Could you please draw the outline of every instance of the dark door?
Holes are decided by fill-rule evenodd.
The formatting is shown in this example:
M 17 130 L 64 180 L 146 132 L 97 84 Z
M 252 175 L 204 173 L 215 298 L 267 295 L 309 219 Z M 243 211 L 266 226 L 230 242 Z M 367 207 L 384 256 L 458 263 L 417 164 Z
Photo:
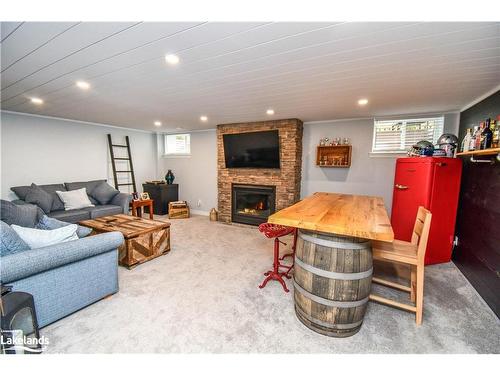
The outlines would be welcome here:
M 472 163 L 468 157 L 463 157 L 464 164 L 457 221 L 457 228 L 458 244 L 453 253 L 453 260 L 467 278 L 496 314 L 500 317 L 500 161 L 494 164 L 484 163 Z M 459 131 L 460 139 L 463 139 L 466 129 L 488 118 L 496 118 L 500 113 L 500 91 L 497 92 L 460 114 L 460 127 Z

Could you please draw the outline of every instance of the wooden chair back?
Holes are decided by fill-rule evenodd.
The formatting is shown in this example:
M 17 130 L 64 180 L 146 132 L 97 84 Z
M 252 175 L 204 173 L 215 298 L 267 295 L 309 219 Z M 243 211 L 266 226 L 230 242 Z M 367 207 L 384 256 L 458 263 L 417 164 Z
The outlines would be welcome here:
M 424 260 L 430 228 L 431 223 L 432 215 L 430 211 L 421 206 L 418 209 L 417 216 L 413 230 L 411 241 L 411 243 L 418 246 L 417 255 L 418 259 L 422 261 Z

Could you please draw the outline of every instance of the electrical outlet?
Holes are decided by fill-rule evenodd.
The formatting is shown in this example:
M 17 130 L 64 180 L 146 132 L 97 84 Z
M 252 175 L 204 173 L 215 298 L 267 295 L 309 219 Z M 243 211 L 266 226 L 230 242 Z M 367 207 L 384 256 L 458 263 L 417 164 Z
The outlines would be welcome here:
M 197 206 L 197 207 L 201 207 L 202 203 L 201 199 L 198 199 Z

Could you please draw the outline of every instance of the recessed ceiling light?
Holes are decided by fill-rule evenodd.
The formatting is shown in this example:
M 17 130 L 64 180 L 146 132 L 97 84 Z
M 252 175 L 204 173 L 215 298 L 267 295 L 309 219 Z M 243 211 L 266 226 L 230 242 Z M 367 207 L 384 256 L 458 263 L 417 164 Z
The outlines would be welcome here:
M 33 97 L 32 99 L 31 97 L 31 102 L 35 104 L 39 105 L 43 104 L 43 100 L 39 98 Z
M 208 121 L 208 117 L 206 116 L 200 116 L 200 120 L 204 122 Z
M 181 127 L 176 127 L 176 130 L 183 130 L 183 128 Z
M 76 86 L 82 89 L 86 90 L 90 88 L 90 84 L 88 82 L 82 81 L 76 81 Z
M 358 101 L 358 105 L 364 106 L 364 105 L 368 104 L 368 99 L 362 98 L 364 99 L 359 99 Z
M 276 112 L 272 109 L 268 109 L 266 112 L 267 115 L 274 115 L 275 113 Z
M 163 124 L 159 121 L 155 121 L 154 124 L 155 126 L 159 127 Z
M 178 64 L 180 60 L 178 56 L 174 54 L 167 54 L 165 57 L 166 62 L 172 65 Z

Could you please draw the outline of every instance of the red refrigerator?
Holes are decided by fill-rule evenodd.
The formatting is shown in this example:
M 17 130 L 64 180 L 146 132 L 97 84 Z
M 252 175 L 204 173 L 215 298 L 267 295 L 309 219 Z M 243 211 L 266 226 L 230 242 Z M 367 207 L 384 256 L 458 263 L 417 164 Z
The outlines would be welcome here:
M 423 206 L 432 212 L 432 219 L 425 260 L 425 264 L 441 263 L 450 261 L 454 240 L 455 224 L 458 204 L 462 166 L 462 160 L 455 158 L 431 157 L 408 157 L 397 159 L 394 185 L 391 221 L 396 239 L 410 241 L 418 207 Z

